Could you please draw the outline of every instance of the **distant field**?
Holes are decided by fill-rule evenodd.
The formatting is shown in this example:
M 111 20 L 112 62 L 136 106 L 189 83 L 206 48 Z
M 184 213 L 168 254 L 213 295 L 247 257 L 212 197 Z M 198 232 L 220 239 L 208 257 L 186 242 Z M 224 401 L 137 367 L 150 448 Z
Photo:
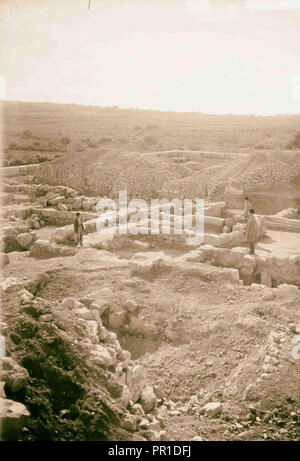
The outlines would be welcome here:
M 6 102 L 1 104 L 3 134 L 5 152 L 4 165 L 44 162 L 67 154 L 76 156 L 80 153 L 89 152 L 145 152 L 176 149 L 250 153 L 262 151 L 266 152 L 286 150 L 300 129 L 300 116 L 282 116 L 266 117 L 226 115 L 227 116 L 205 115 L 198 113 L 180 113 L 112 108 L 44 103 Z

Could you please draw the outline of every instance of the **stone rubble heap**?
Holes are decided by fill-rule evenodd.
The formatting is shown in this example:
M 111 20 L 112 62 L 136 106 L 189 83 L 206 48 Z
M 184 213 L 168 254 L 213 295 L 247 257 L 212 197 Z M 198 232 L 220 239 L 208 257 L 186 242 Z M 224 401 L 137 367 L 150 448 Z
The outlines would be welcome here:
M 163 405 L 163 399 L 159 398 L 157 391 L 152 386 L 148 384 L 145 369 L 132 361 L 130 352 L 121 348 L 116 333 L 107 329 L 103 324 L 102 317 L 107 311 L 111 312 L 109 300 L 102 296 L 100 302 L 90 297 L 79 300 L 72 298 L 67 298 L 62 301 L 59 310 L 63 310 L 75 320 L 78 326 L 78 338 L 74 341 L 88 352 L 88 365 L 94 369 L 105 368 L 111 377 L 108 384 L 108 390 L 113 397 L 116 405 L 122 409 L 121 427 L 132 433 L 133 440 L 162 440 L 165 433 L 159 420 L 155 415 Z M 22 404 L 6 399 L 4 389 L 9 390 L 10 394 L 18 392 L 25 386 L 28 378 L 28 372 L 16 363 L 13 357 L 3 357 L 1 361 L 2 371 L 1 419 L 6 439 L 16 439 L 27 422 L 29 415 L 28 411 Z M 0 288 L 7 293 L 12 293 L 19 298 L 20 304 L 35 310 L 36 303 L 34 295 L 37 285 L 48 282 L 40 277 L 39 280 L 27 281 L 10 278 L 3 281 Z M 39 322 L 55 322 L 55 312 L 39 315 Z M 3 333 L 7 332 L 7 325 L 2 323 L 2 329 Z M 110 316 L 110 322 L 114 325 L 114 317 Z M 40 298 L 36 298 L 40 304 L 44 300 Z
M 26 194 L 30 201 L 37 201 L 38 204 L 44 208 L 47 207 L 52 207 L 62 211 L 96 211 L 96 205 L 99 199 L 96 197 L 92 197 L 80 196 L 77 190 L 69 187 L 58 185 L 60 186 L 53 186 L 45 184 L 20 184 L 12 185 L 6 184 L 4 188 L 5 192 L 9 194 L 14 194 L 14 203 L 18 202 L 19 194 Z

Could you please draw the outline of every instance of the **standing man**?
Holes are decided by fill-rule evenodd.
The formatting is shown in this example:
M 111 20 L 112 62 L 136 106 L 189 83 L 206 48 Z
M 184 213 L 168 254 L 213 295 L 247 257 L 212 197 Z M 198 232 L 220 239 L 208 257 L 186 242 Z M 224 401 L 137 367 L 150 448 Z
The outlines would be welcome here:
M 254 216 L 255 210 L 251 208 L 249 211 L 249 218 L 246 225 L 245 234 L 245 241 L 250 244 L 249 245 L 249 253 L 254 255 L 255 251 L 255 243 L 257 242 L 258 238 L 258 226 Z
M 250 215 L 249 214 L 250 210 L 252 207 L 252 206 L 251 202 L 250 202 L 248 197 L 245 197 L 244 201 L 244 205 L 242 217 L 246 219 L 248 219 Z
M 82 242 L 84 226 L 83 225 L 81 217 L 79 212 L 77 212 L 74 221 L 75 242 L 76 246 L 78 246 L 79 242 L 82 247 Z

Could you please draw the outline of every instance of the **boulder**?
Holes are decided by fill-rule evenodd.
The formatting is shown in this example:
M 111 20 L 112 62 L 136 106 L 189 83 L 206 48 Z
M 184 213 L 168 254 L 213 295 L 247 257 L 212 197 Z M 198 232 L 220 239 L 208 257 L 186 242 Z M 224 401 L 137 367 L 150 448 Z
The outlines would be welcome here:
M 106 387 L 110 394 L 113 398 L 120 398 L 122 394 L 123 387 L 123 383 L 122 382 L 116 374 L 112 374 L 111 372 L 111 375 L 106 382 Z
M 55 206 L 57 205 L 64 200 L 64 197 L 62 196 L 59 196 L 49 199 L 48 200 L 49 205 Z
M 51 322 L 53 319 L 53 315 L 51 314 L 44 314 L 40 316 L 39 319 L 40 322 Z
M 87 334 L 89 338 L 93 344 L 97 344 L 99 340 L 98 333 L 98 322 L 94 320 L 87 320 L 86 323 L 86 328 Z
M 144 417 L 145 413 L 141 405 L 137 403 L 134 403 L 131 408 L 131 412 L 135 414 L 140 419 L 142 419 Z
M 22 367 L 10 357 L 3 357 L 1 360 L 2 371 L 1 374 L 1 379 L 6 383 L 6 387 L 12 392 L 15 393 L 19 391 L 26 386 L 29 375 L 26 369 Z
M 222 412 L 222 404 L 219 402 L 209 402 L 202 407 L 202 408 L 208 416 L 212 416 L 214 417 L 219 416 Z
M 118 354 L 118 360 L 122 362 L 122 368 L 125 369 L 129 366 L 131 359 L 131 353 L 129 351 L 125 350 L 122 349 Z
M 66 186 L 58 185 L 59 186 L 55 186 L 54 191 L 54 192 L 60 196 L 65 196 L 66 194 L 66 190 L 67 190 Z
M 161 426 L 160 422 L 156 419 L 155 420 L 155 417 L 153 421 L 147 421 L 147 424 L 145 424 L 145 429 L 158 432 L 161 430 Z
M 35 232 L 31 232 L 27 233 L 21 233 L 17 235 L 16 240 L 20 247 L 24 250 L 29 250 L 34 241 L 38 240 L 37 239 L 37 236 Z
M 36 190 L 36 194 L 38 197 L 43 196 L 44 196 L 50 191 L 52 186 L 51 186 L 47 184 L 38 184 Z
M 74 199 L 71 204 L 72 210 L 77 211 L 75 210 L 79 210 L 81 209 L 82 201 L 81 197 L 78 197 L 74 198 Z
M 154 385 L 153 388 L 154 392 L 158 399 L 162 399 L 165 398 L 165 394 L 161 387 L 157 386 L 159 385 Z
M 75 310 L 76 315 L 80 318 L 87 320 L 93 320 L 97 322 L 101 321 L 100 320 L 100 316 L 97 310 L 89 310 L 89 309 L 85 307 L 81 307 L 81 308 Z
M 130 312 L 131 312 L 131 313 L 136 311 L 138 307 L 138 304 L 133 301 L 129 300 L 127 300 L 124 304 L 125 309 Z
M 98 338 L 99 336 L 99 341 L 105 341 L 106 338 L 108 334 L 108 330 L 102 325 L 101 327 L 99 324 L 99 331 Z
M 164 431 L 160 431 L 147 430 L 143 431 L 143 433 L 144 437 L 145 436 L 147 440 L 152 441 L 161 441 L 162 439 L 166 440 L 166 432 Z
M 72 240 L 73 238 L 74 232 L 73 227 L 72 225 L 68 225 L 57 229 L 51 237 L 51 242 L 58 244 L 63 244 L 67 242 L 68 240 Z
M 61 211 L 68 211 L 68 209 L 67 205 L 63 204 L 65 203 L 59 202 L 57 206 L 58 210 Z
M 32 227 L 37 230 L 41 228 L 40 220 L 39 219 L 35 219 L 34 221 L 33 219 Z
M 167 407 L 164 405 L 160 405 L 162 406 L 158 407 L 155 413 L 155 415 L 158 421 L 161 423 L 162 427 L 164 427 L 165 426 L 167 421 L 169 417 L 169 415 Z
M 101 345 L 96 345 L 96 346 L 95 350 L 92 350 L 91 353 L 90 360 L 96 365 L 107 367 L 115 366 L 117 363 L 116 355 L 115 351 L 111 348 L 105 347 Z
M 20 294 L 20 303 L 22 304 L 26 304 L 32 301 L 33 299 L 33 294 L 24 288 Z
M 89 211 L 92 207 L 94 204 L 93 200 L 89 199 L 83 199 L 81 205 L 84 211 Z
M 50 205 L 50 201 L 55 199 L 55 198 L 59 196 L 59 194 L 52 189 L 52 190 L 49 191 L 45 196 L 45 197 L 49 203 Z
M 126 383 L 131 393 L 133 403 L 136 403 L 137 401 L 140 397 L 145 386 L 146 382 L 146 370 L 140 365 L 136 364 L 127 369 L 126 378 Z
M 19 279 L 12 277 L 10 277 L 1 282 L 1 289 L 5 292 L 10 293 L 14 292 L 19 291 L 23 288 L 23 282 Z
M 89 309 L 92 310 L 98 311 L 100 316 L 110 307 L 108 303 L 104 300 L 102 302 L 96 303 L 92 302 L 89 306 Z
M 25 219 L 29 218 L 32 212 L 32 207 L 23 207 L 19 208 L 19 207 L 15 209 L 15 216 L 16 218 Z
M 127 315 L 126 311 L 125 311 L 121 309 L 117 309 L 119 310 L 114 310 L 110 313 L 108 317 L 109 327 L 114 330 L 116 330 L 120 328 L 124 323 L 126 319 Z
M 74 298 L 66 298 L 61 302 L 62 307 L 72 310 L 75 309 L 79 309 L 83 307 L 84 307 L 81 303 Z
M 123 385 L 122 392 L 120 398 L 116 399 L 116 402 L 122 407 L 127 408 L 128 405 L 132 398 L 131 392 L 127 386 L 128 385 Z
M 119 347 L 119 341 L 118 341 L 116 333 L 112 332 L 113 331 L 108 331 L 107 334 L 105 341 L 106 343 L 111 344 L 115 346 L 118 345 Z
M 39 197 L 37 201 L 42 207 L 43 208 L 45 208 L 47 205 L 47 198 L 45 197 Z
M 121 422 L 121 427 L 125 429 L 125 430 L 134 431 L 136 430 L 137 424 L 136 418 L 135 416 L 127 413 Z
M 82 303 L 85 307 L 90 308 L 91 304 L 94 302 L 94 298 L 88 296 L 86 297 L 81 298 L 80 297 L 79 302 Z
M 153 390 L 153 386 L 147 385 L 143 390 L 140 399 L 141 404 L 145 413 L 147 413 L 154 410 L 157 406 L 157 398 Z
M 21 433 L 22 428 L 26 425 L 28 418 L 30 415 L 26 407 L 22 404 L 8 399 L 0 398 L 0 416 L 1 436 L 2 440 L 16 441 Z

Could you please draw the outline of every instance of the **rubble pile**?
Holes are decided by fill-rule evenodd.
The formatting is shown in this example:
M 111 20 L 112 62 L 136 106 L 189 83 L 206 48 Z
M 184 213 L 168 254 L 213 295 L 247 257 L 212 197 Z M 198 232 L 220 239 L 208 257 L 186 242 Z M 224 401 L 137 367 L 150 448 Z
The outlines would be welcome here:
M 93 375 L 99 376 L 104 375 L 104 392 L 108 392 L 108 399 L 120 418 L 120 426 L 129 433 L 128 437 L 134 440 L 161 440 L 164 435 L 160 421 L 155 417 L 155 413 L 162 407 L 163 401 L 147 381 L 146 373 L 142 366 L 134 363 L 129 352 L 122 349 L 115 333 L 107 329 L 104 325 L 102 319 L 106 311 L 111 309 L 109 302 L 101 300 L 99 304 L 91 296 L 80 300 L 73 298 L 65 298 L 60 305 L 35 296 L 24 288 L 24 282 L 15 280 L 5 280 L 2 284 L 2 292 L 9 296 L 13 295 L 18 304 L 18 309 L 24 325 L 30 321 L 32 332 L 40 328 L 48 336 L 53 328 L 57 333 L 58 337 L 62 335 L 83 353 L 86 358 L 84 367 Z M 14 440 L 20 437 L 30 439 L 31 415 L 24 404 L 31 401 L 26 394 L 29 390 L 27 382 L 35 378 L 40 374 L 33 366 L 31 361 L 26 358 L 25 349 L 20 354 L 16 330 L 6 323 L 2 323 L 2 331 L 5 335 L 9 356 L 1 358 L 2 374 L 1 419 L 4 429 L 4 438 L 8 440 Z M 66 407 L 58 412 L 66 422 L 71 418 L 70 409 Z M 34 336 L 28 335 L 23 338 L 24 344 L 31 338 L 36 342 L 40 341 L 39 336 L 36 332 Z M 5 398 L 5 392 L 10 398 L 15 396 L 18 402 Z M 49 368 L 48 373 L 51 373 L 51 364 Z M 65 325 L 62 330 L 61 321 Z M 19 359 L 24 366 L 20 366 Z M 36 346 L 32 350 L 33 355 Z
M 96 155 L 90 154 L 90 158 L 84 166 L 81 159 L 75 160 L 62 159 L 51 164 L 51 172 L 48 165 L 43 165 L 39 171 L 39 178 L 45 182 L 51 182 L 51 176 L 59 174 L 59 183 L 74 186 L 83 193 L 95 192 L 99 195 L 115 196 L 121 190 L 127 190 L 130 196 L 147 199 L 155 197 L 201 198 L 208 197 L 212 201 L 223 200 L 226 186 L 237 187 L 249 191 L 257 187 L 291 183 L 297 173 L 293 165 L 293 159 L 288 157 L 285 161 L 275 155 L 267 154 L 238 155 L 216 160 L 211 153 L 214 164 L 208 165 L 201 156 L 201 152 L 193 157 L 193 162 L 175 162 L 168 155 L 154 154 L 124 154 L 122 158 L 118 153 L 103 156 L 101 160 Z

